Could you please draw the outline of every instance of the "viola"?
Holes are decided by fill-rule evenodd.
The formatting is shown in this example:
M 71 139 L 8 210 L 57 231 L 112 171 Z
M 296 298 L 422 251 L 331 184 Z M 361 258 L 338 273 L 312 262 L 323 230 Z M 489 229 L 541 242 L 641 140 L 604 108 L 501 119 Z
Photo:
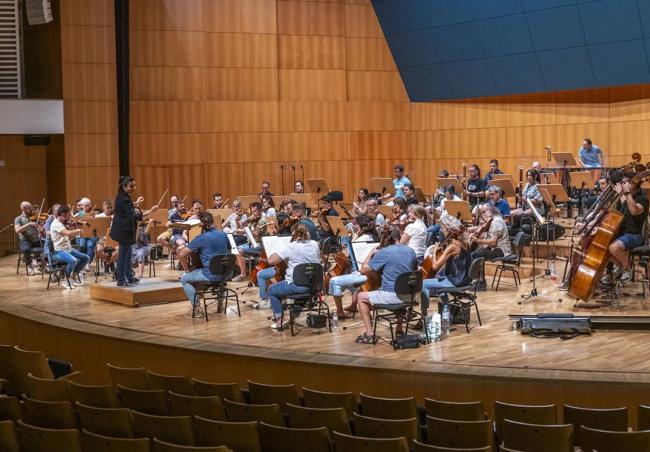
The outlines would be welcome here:
M 348 266 L 350 262 L 350 259 L 344 251 L 340 251 L 334 255 L 334 264 L 330 270 L 325 274 L 323 287 L 325 295 L 329 295 L 329 283 L 332 278 L 342 275 L 345 270 Z

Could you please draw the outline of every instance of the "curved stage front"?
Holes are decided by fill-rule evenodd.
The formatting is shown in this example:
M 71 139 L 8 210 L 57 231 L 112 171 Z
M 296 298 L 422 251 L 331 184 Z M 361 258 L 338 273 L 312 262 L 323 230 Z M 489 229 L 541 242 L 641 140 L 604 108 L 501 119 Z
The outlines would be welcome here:
M 212 315 L 209 321 L 190 318 L 188 301 L 133 307 L 93 299 L 89 297 L 90 283 L 69 292 L 54 285 L 46 292 L 47 278 L 16 273 L 16 255 L 0 259 L 0 341 L 46 351 L 47 355 L 69 360 L 93 382 L 108 381 L 105 364 L 109 362 L 124 366 L 143 366 L 162 373 L 183 374 L 214 381 L 238 381 L 244 384 L 247 379 L 270 383 L 291 383 L 323 390 L 364 392 L 377 395 L 430 397 L 453 400 L 483 400 L 490 410 L 494 400 L 524 403 L 567 403 L 586 406 L 628 406 L 634 420 L 638 403 L 647 403 L 650 378 L 650 332 L 630 330 L 598 330 L 595 334 L 570 340 L 529 338 L 514 330 L 508 314 L 518 298 L 518 292 L 513 288 L 482 293 L 478 300 L 483 326 L 475 325 L 469 334 L 461 327 L 442 341 L 412 350 L 394 351 L 386 342 L 373 345 L 356 344 L 354 340 L 362 329 L 356 320 L 346 320 L 332 333 L 304 329 L 296 336 L 270 329 L 269 310 L 254 310 L 249 307 L 257 292 L 251 288 L 242 295 L 242 318 L 233 313 Z M 163 268 L 167 263 L 158 263 L 157 276 L 175 283 L 179 273 Z M 565 300 L 564 309 L 570 311 L 571 304 Z

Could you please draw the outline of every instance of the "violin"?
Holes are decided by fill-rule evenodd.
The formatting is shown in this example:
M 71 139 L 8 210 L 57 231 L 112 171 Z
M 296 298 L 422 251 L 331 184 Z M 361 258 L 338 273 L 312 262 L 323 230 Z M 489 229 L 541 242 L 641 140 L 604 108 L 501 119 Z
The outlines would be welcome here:
M 470 239 L 470 245 L 474 243 L 478 238 L 489 230 L 490 227 L 493 220 L 493 218 L 490 218 L 490 219 L 483 223 L 472 235 L 473 239 Z
M 278 229 L 290 229 L 295 224 L 302 219 L 298 216 L 289 216 L 289 217 L 285 219 L 282 223 L 278 224 Z
M 49 215 L 47 213 L 43 213 L 37 214 L 39 213 L 35 213 L 31 215 L 28 218 L 30 221 L 38 223 L 38 222 L 47 220 L 47 219 Z

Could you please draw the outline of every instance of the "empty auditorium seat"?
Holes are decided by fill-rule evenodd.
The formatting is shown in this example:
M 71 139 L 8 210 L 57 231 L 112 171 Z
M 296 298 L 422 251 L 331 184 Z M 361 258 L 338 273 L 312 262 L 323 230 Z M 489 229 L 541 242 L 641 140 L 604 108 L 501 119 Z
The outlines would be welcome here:
M 170 414 L 176 416 L 200 416 L 204 418 L 216 420 L 226 420 L 224 408 L 220 398 L 217 396 L 208 397 L 183 395 L 173 392 L 168 393 L 169 400 Z
M 131 410 L 124 408 L 105 408 L 88 406 L 78 402 L 76 404 L 77 412 L 80 422 L 81 427 L 93 433 L 112 437 L 129 438 L 134 437 L 133 420 Z
M 285 422 L 279 404 L 267 404 L 263 405 L 253 404 L 243 404 L 225 399 L 223 402 L 228 421 L 242 422 L 253 421 L 262 421 L 273 425 L 284 426 Z
M 260 452 L 261 448 L 258 429 L 258 422 L 254 421 L 248 422 L 236 422 L 216 421 L 202 418 L 198 415 L 195 419 L 195 424 L 197 431 L 197 444 L 204 446 L 212 446 L 225 445 L 235 451 L 240 452 Z

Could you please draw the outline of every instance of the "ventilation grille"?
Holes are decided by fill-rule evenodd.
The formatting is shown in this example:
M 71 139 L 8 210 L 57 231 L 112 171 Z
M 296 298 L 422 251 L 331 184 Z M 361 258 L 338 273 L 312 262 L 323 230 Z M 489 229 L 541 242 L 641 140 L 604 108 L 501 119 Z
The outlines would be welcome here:
M 20 66 L 19 31 L 18 0 L 0 0 L 0 98 L 19 98 L 21 92 L 20 79 L 21 81 Z

